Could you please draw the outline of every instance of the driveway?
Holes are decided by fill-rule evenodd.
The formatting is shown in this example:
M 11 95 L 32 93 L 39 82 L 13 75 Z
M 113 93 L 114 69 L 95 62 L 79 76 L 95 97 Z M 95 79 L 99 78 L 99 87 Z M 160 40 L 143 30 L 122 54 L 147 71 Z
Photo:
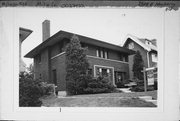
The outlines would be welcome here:
M 59 98 L 55 96 L 46 96 L 42 98 L 41 99 L 43 103 L 42 107 L 43 106 L 50 107 L 155 107 L 157 106 L 150 102 L 147 102 L 138 98 L 140 96 L 152 96 L 155 100 L 157 97 L 157 92 L 155 91 L 150 91 L 152 92 L 143 93 L 145 92 L 127 93 L 110 93 L 98 94 L 80 95 L 63 97 L 59 97 Z

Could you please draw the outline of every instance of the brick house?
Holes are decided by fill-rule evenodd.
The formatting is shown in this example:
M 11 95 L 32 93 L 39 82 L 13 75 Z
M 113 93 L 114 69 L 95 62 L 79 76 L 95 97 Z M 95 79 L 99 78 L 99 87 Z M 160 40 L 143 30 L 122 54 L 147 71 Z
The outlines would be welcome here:
M 35 79 L 36 79 L 40 78 L 49 83 L 53 83 L 57 86 L 57 90 L 60 91 L 65 91 L 66 89 L 66 80 L 65 82 L 66 73 L 65 68 L 66 70 L 65 61 L 65 48 L 68 43 L 69 43 L 71 38 L 74 34 L 69 32 L 64 31 L 60 31 L 50 37 L 50 23 L 47 19 L 43 23 L 43 42 L 32 50 L 27 54 L 24 56 L 30 58 L 34 58 L 34 65 Z M 89 64 L 90 64 L 89 71 L 94 77 L 96 77 L 100 74 L 104 76 L 104 75 L 109 76 L 114 85 L 116 85 L 116 82 L 120 80 L 124 80 L 129 79 L 129 67 L 128 56 L 135 53 L 132 50 L 122 47 L 108 43 L 91 38 L 76 34 L 78 37 L 82 46 L 83 47 L 87 47 L 88 49 L 87 56 Z
M 158 56 L 157 49 L 157 44 L 155 39 L 151 40 L 146 39 L 142 38 L 139 38 L 135 36 L 128 34 L 125 38 L 123 42 L 123 47 L 136 51 L 138 51 L 139 50 L 141 55 L 144 62 L 144 66 L 147 68 L 157 67 L 157 63 L 158 59 L 157 54 Z M 133 61 L 134 55 L 130 55 L 129 58 L 129 71 L 130 79 L 133 79 L 133 74 L 132 70 L 133 66 Z

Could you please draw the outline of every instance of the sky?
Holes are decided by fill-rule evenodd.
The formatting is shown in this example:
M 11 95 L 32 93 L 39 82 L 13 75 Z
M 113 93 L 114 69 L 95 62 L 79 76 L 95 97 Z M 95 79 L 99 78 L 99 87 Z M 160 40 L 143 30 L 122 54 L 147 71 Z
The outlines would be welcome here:
M 103 41 L 118 45 L 122 45 L 122 41 L 123 41 L 127 34 L 131 34 L 140 38 L 155 39 L 158 41 L 163 41 L 163 9 L 141 8 L 112 8 L 108 7 L 108 8 L 69 8 L 17 8 L 15 13 L 18 26 L 29 29 L 33 31 L 31 35 L 22 43 L 22 58 L 28 67 L 32 62 L 33 64 L 33 60 L 28 58 L 23 58 L 27 53 L 37 46 L 42 42 L 42 23 L 45 19 L 50 20 L 50 26 L 51 36 L 58 32 L 58 31 L 62 30 L 89 37 Z

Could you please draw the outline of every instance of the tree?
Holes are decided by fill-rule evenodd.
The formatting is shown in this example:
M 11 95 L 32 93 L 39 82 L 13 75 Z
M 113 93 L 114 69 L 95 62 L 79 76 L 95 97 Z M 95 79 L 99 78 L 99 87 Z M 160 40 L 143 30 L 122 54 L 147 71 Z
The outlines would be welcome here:
M 28 74 L 32 76 L 33 79 L 34 77 L 34 65 L 32 64 L 30 64 L 29 67 L 27 67 L 28 72 L 26 73 L 30 73 Z
M 144 66 L 144 63 L 141 55 L 139 51 L 137 51 L 134 57 L 133 63 L 134 61 L 133 66 L 133 71 L 132 69 L 135 78 L 139 80 L 143 80 L 143 75 L 142 71 Z
M 83 79 L 87 77 L 86 76 L 88 70 L 89 64 L 87 60 L 86 53 L 87 48 L 82 48 L 78 37 L 79 36 L 73 35 L 69 44 L 67 45 L 66 50 L 66 88 L 69 96 L 70 95 L 79 94 L 83 89 L 86 85 L 85 79 Z

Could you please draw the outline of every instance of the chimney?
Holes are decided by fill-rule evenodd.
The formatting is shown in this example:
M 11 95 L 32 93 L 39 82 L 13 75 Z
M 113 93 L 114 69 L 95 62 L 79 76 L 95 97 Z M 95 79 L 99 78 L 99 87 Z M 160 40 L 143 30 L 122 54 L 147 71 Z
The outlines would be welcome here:
M 50 21 L 49 20 L 45 20 L 42 24 L 42 38 L 43 42 L 49 38 L 50 36 Z

